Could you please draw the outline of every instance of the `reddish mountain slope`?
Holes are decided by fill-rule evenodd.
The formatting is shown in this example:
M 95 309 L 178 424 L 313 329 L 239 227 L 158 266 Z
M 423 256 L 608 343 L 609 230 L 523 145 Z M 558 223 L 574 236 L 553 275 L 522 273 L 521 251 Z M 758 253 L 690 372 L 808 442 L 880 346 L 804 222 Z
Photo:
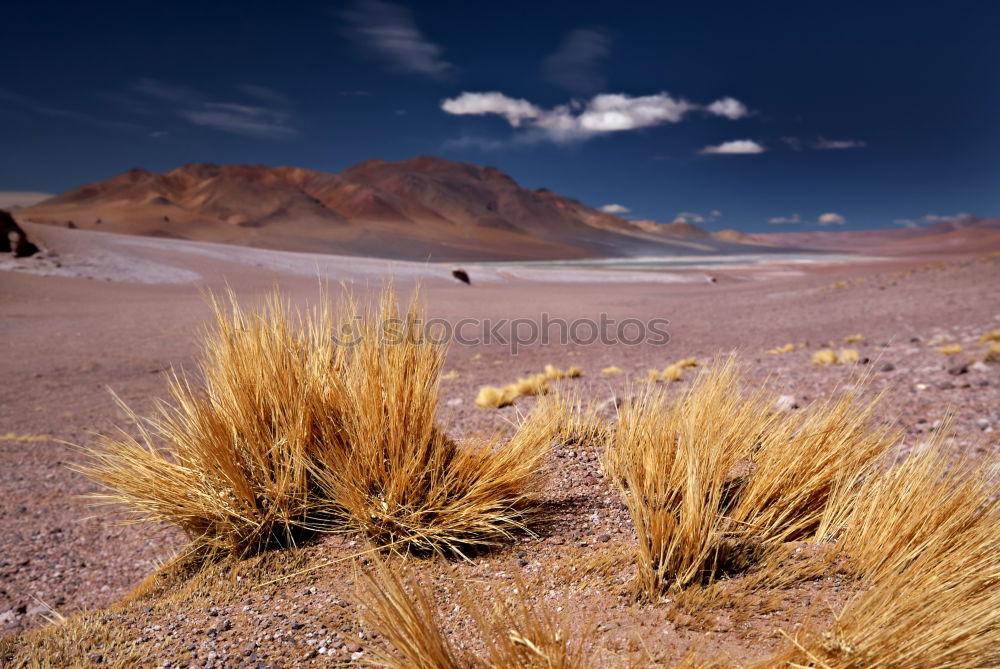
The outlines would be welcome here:
M 1000 218 L 984 218 L 973 216 L 965 217 L 924 227 L 898 228 L 890 229 L 837 231 L 829 230 L 787 233 L 772 233 L 749 235 L 752 239 L 778 246 L 827 250 L 862 251 L 886 255 L 922 253 L 961 253 L 1000 248 Z
M 291 167 L 188 165 L 162 174 L 135 169 L 103 182 L 83 186 L 21 211 L 20 218 L 37 222 L 131 234 L 164 236 L 284 249 L 414 259 L 559 259 L 610 256 L 721 253 L 745 250 L 743 246 L 686 230 L 677 235 L 669 226 L 635 224 L 544 189 L 526 190 L 498 169 L 425 157 L 394 163 L 374 159 L 334 174 Z

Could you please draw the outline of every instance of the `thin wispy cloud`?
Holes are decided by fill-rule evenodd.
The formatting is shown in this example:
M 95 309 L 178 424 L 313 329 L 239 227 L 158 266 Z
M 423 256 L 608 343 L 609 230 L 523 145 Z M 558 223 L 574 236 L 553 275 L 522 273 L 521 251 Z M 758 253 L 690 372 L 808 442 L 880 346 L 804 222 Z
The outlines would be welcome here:
M 262 86 L 242 84 L 235 87 L 248 97 L 254 98 L 255 104 L 216 100 L 196 89 L 188 86 L 170 83 L 151 78 L 141 78 L 132 84 L 131 90 L 170 105 L 170 112 L 194 125 L 233 134 L 265 139 L 282 139 L 296 136 L 298 131 L 287 108 L 291 103 L 288 97 L 278 91 Z M 153 133 L 153 137 L 164 137 L 165 133 L 159 134 Z M 257 102 L 271 102 L 266 105 Z
M 803 221 L 798 213 L 795 213 L 790 216 L 782 216 L 770 218 L 766 221 L 770 224 L 798 224 Z
M 606 213 L 615 214 L 615 215 L 626 214 L 631 212 L 630 208 L 620 204 L 616 204 L 608 204 L 600 207 L 600 210 Z
M 522 98 L 514 98 L 493 90 L 493 92 L 465 92 L 456 97 L 442 101 L 441 110 L 454 115 L 498 115 L 515 128 L 526 128 L 534 131 L 530 136 L 560 143 L 578 141 L 602 134 L 628 131 L 679 122 L 690 112 L 700 109 L 715 114 L 709 107 L 704 107 L 681 98 L 676 98 L 665 92 L 644 96 L 632 96 L 625 94 L 599 94 L 584 102 L 576 100 L 551 108 L 544 108 Z
M 122 121 L 104 118 L 75 110 L 54 106 L 4 88 L 0 88 L 0 105 L 8 106 L 14 109 L 29 112 L 34 115 L 77 122 L 97 126 L 101 126 L 123 130 L 132 130 L 141 129 L 138 125 Z
M 840 150 L 867 147 L 867 142 L 860 140 L 831 140 L 821 136 L 813 140 L 807 140 L 796 137 L 781 137 L 780 140 L 793 150 L 798 151 L 805 149 L 822 150 Z
M 417 24 L 411 11 L 402 5 L 380 0 L 360 0 L 351 8 L 343 11 L 339 14 L 346 24 L 345 34 L 363 50 L 379 59 L 387 69 L 398 72 L 420 75 L 435 79 L 446 79 L 455 74 L 458 68 L 443 58 L 444 49 L 426 37 Z
M 932 225 L 940 223 L 960 223 L 965 221 L 966 219 L 973 218 L 972 214 L 964 212 L 948 215 L 928 214 L 917 219 L 897 219 L 893 221 L 893 224 L 911 228 L 915 228 L 924 225 Z
M 720 144 L 707 146 L 700 150 L 700 154 L 713 155 L 729 155 L 752 154 L 759 154 L 766 151 L 765 147 L 754 140 L 745 139 L 733 140 L 724 142 Z
M 279 106 L 287 106 L 291 105 L 291 100 L 284 94 L 272 88 L 264 86 L 251 84 L 239 84 L 236 88 L 245 94 L 262 102 Z
M 701 224 L 714 222 L 723 215 L 719 210 L 712 210 L 707 213 L 691 212 L 680 212 L 675 215 L 674 222 L 683 223 L 690 223 Z
M 543 78 L 550 83 L 577 93 L 592 94 L 604 88 L 606 84 L 604 64 L 611 51 L 612 38 L 607 31 L 600 29 L 575 29 L 569 33 L 556 51 L 544 59 L 541 70 Z

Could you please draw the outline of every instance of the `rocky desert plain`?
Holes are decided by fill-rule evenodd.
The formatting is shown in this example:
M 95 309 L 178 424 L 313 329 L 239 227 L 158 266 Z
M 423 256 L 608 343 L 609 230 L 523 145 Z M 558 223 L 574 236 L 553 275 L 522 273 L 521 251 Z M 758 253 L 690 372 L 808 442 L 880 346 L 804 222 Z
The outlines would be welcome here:
M 995 519 L 1000 477 L 1000 219 L 971 218 L 913 230 L 756 235 L 627 221 L 544 190 L 525 190 L 497 169 L 420 157 L 400 163 L 370 161 L 335 175 L 284 167 L 191 165 L 161 174 L 136 170 L 12 213 L 39 253 L 0 259 L 0 330 L 4 346 L 0 413 L 0 665 L 9 666 L 303 667 L 324 666 L 667 667 L 680 666 L 986 666 L 997 660 L 1000 529 L 981 539 L 980 583 L 969 594 L 953 583 L 939 590 L 919 580 L 928 546 L 941 548 L 938 567 L 953 559 L 945 525 L 963 514 L 907 485 L 873 485 L 931 450 L 944 462 L 936 480 L 973 487 L 965 537 L 983 531 L 976 518 Z M 606 319 L 666 322 L 667 340 L 524 339 L 451 341 L 435 379 L 437 424 L 459 448 L 505 449 L 544 402 L 571 404 L 537 441 L 529 512 L 491 545 L 456 550 L 389 542 L 349 522 L 239 554 L 205 555 L 190 548 L 195 537 L 158 516 L 150 523 L 123 505 L 97 506 L 89 495 L 103 489 L 77 469 L 91 461 L 103 435 L 137 434 L 123 405 L 144 417 L 168 397 L 168 374 L 185 372 L 200 397 L 203 343 L 215 327 L 209 296 L 230 293 L 249 310 L 276 291 L 298 310 L 348 293 L 368 304 L 391 282 L 401 300 L 417 291 L 426 314 L 449 324 L 551 319 L 569 323 Z M 646 426 L 639 412 L 665 408 L 678 413 L 676 440 L 694 439 L 675 500 L 656 501 L 617 454 Z M 838 422 L 865 432 L 818 445 L 809 462 L 786 461 L 768 494 L 763 479 L 782 448 L 742 423 L 841 427 L 825 419 L 844 395 L 854 398 Z M 729 359 L 743 377 L 731 390 L 758 414 L 709 412 L 696 421 L 698 407 L 655 403 L 703 399 Z M 856 518 L 834 518 L 834 504 L 875 490 L 886 497 L 868 523 L 889 528 L 883 536 Z M 720 477 L 704 474 L 697 443 L 744 439 Z M 670 551 L 704 540 L 693 572 L 684 577 Z M 489 406 L 481 389 L 525 380 L 524 389 Z M 707 519 L 703 538 L 659 536 L 687 532 L 698 513 Z M 730 520 L 753 495 L 765 499 L 745 521 Z M 857 462 L 833 449 L 856 447 L 875 453 Z M 782 497 L 797 485 L 809 501 Z M 708 568 L 726 548 L 732 560 Z M 733 550 L 738 535 L 754 550 Z

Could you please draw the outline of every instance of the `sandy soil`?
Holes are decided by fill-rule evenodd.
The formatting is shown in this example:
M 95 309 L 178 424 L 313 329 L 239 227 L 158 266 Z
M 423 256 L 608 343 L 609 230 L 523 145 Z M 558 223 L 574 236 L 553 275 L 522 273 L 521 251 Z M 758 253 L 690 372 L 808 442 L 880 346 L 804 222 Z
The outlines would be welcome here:
M 667 345 L 529 345 L 513 356 L 505 345 L 452 346 L 447 366 L 458 378 L 444 382 L 442 416 L 456 436 L 503 428 L 530 400 L 500 411 L 482 411 L 472 404 L 479 385 L 506 382 L 551 364 L 582 366 L 584 378 L 559 382 L 599 401 L 624 395 L 627 380 L 681 358 L 738 350 L 754 375 L 801 404 L 827 395 L 862 371 L 870 373 L 873 390 L 889 389 L 884 417 L 904 427 L 906 445 L 916 445 L 951 410 L 955 415 L 955 447 L 995 451 L 1000 423 L 1000 365 L 970 364 L 983 355 L 977 337 L 1000 326 L 998 256 L 921 257 L 818 266 L 663 271 L 476 268 L 471 287 L 450 279 L 447 266 L 317 256 L 49 228 L 29 229 L 50 255 L 0 266 L 0 335 L 4 344 L 0 416 L 0 634 L 18 634 L 43 624 L 49 607 L 62 614 L 111 605 L 183 546 L 183 538 L 169 528 L 117 524 L 79 497 L 93 486 L 66 467 L 80 457 L 69 444 L 87 444 L 95 432 L 110 431 L 124 419 L 111 393 L 143 413 L 164 393 L 163 370 L 190 367 L 208 311 L 203 293 L 230 285 L 244 299 L 255 299 L 276 285 L 302 304 L 318 296 L 317 276 L 352 283 L 359 292 L 378 285 L 389 270 L 404 291 L 419 279 L 431 314 L 448 320 L 552 317 L 669 319 Z M 565 446 L 553 451 L 546 499 L 554 515 L 536 535 L 466 564 L 420 564 L 446 601 L 456 577 L 501 588 L 529 579 L 581 621 L 599 614 L 601 625 L 588 641 L 611 659 L 651 643 L 665 661 L 697 646 L 743 658 L 763 655 L 779 641 L 778 628 L 792 629 L 824 602 L 836 611 L 851 587 L 829 579 L 806 584 L 747 617 L 721 609 L 698 613 L 640 607 L 585 576 L 597 558 L 626 555 L 635 539 L 618 496 L 603 478 L 595 454 Z M 248 660 L 281 666 L 359 659 L 367 632 L 357 621 L 353 569 L 346 561 L 263 589 L 235 588 L 205 610 L 171 602 L 128 608 L 107 616 L 145 645 L 151 664 L 235 666 Z M 864 365 L 817 367 L 808 362 L 815 349 L 858 332 Z M 313 566 L 356 549 L 347 538 L 326 538 L 306 547 L 295 560 Z M 948 357 L 936 351 L 940 343 L 961 343 L 964 353 Z M 765 350 L 788 343 L 799 345 L 794 353 L 770 356 Z M 613 363 L 627 374 L 603 377 L 598 370 Z

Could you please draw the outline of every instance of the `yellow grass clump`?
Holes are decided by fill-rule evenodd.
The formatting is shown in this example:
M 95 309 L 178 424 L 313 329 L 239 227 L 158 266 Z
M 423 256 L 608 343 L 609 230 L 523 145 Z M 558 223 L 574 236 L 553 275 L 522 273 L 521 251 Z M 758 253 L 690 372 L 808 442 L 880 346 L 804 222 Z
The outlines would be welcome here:
M 837 353 L 830 349 L 822 349 L 814 353 L 811 360 L 812 364 L 823 366 L 837 363 Z
M 778 347 L 773 348 L 768 350 L 767 353 L 772 354 L 783 354 L 793 352 L 795 349 L 795 345 L 789 342 L 788 344 Z
M 443 374 L 440 378 L 442 380 L 453 380 L 458 379 L 460 375 L 457 370 L 451 370 L 448 372 Z
M 848 345 L 852 343 L 858 343 L 864 341 L 864 336 L 860 333 L 844 336 L 843 343 L 844 345 Z
M 518 397 L 527 396 L 538 396 L 547 394 L 549 390 L 548 382 L 560 380 L 566 378 L 577 378 L 583 376 L 583 372 L 578 366 L 573 366 L 565 370 L 561 370 L 550 364 L 546 364 L 543 372 L 527 377 L 520 378 L 516 381 L 501 387 L 495 386 L 485 386 L 481 387 L 475 401 L 476 405 L 484 409 L 498 409 L 511 405 Z
M 77 469 L 108 489 L 99 499 L 126 504 L 143 520 L 172 522 L 187 533 L 196 551 L 244 555 L 272 546 L 291 546 L 304 531 L 361 531 L 379 543 L 422 550 L 459 552 L 466 545 L 493 545 L 523 527 L 538 488 L 537 471 L 551 431 L 542 418 L 530 418 L 502 450 L 493 443 L 458 446 L 436 423 L 439 378 L 446 350 L 423 337 L 418 324 L 425 321 L 415 298 L 401 315 L 391 286 L 383 292 L 381 303 L 362 312 L 347 298 L 336 314 L 326 305 L 298 314 L 275 293 L 258 308 L 242 309 L 231 292 L 226 305 L 214 299 L 215 325 L 207 335 L 199 365 L 202 388 L 176 372 L 168 378 L 169 400 L 158 404 L 152 417 L 142 419 L 125 407 L 138 432 L 102 437 Z M 337 338 L 349 326 L 358 329 L 350 344 Z
M 621 374 L 624 372 L 616 366 L 612 365 L 602 369 L 601 372 L 604 375 L 616 375 Z
M 837 364 L 846 364 L 858 362 L 860 358 L 859 351 L 856 349 L 849 349 L 845 348 L 840 350 L 837 356 Z
M 358 600 L 365 603 L 363 615 L 365 622 L 390 644 L 395 652 L 371 644 L 368 648 L 372 664 L 393 669 L 552 669 L 582 669 L 592 666 L 579 640 L 571 640 L 570 619 L 565 614 L 558 616 L 529 602 L 523 584 L 516 590 L 517 594 L 488 607 L 471 591 L 463 590 L 458 593 L 459 608 L 465 611 L 478 629 L 484 654 L 461 649 L 450 639 L 429 587 L 410 574 L 380 563 L 376 570 L 363 574 Z
M 775 397 L 760 388 L 744 391 L 741 371 L 731 358 L 704 371 L 683 394 L 671 400 L 661 391 L 649 390 L 635 402 L 620 408 L 619 426 L 605 453 L 605 468 L 621 488 L 638 536 L 636 585 L 641 596 L 650 600 L 697 582 L 709 582 L 737 564 L 744 563 L 781 544 L 811 537 L 820 529 L 830 498 L 840 489 L 857 481 L 894 443 L 887 431 L 871 427 L 873 405 L 861 402 L 856 391 L 846 392 L 835 400 L 792 413 L 772 412 Z
M 1000 362 L 1000 342 L 998 342 L 990 345 L 990 346 L 984 356 L 984 362 Z
M 938 352 L 944 355 L 955 355 L 963 352 L 963 347 L 958 344 L 952 344 L 939 347 L 937 349 Z
M 481 386 L 474 403 L 479 407 L 485 409 L 497 409 L 512 405 L 517 396 L 512 387 L 508 386 L 504 387 L 492 386 Z
M 566 378 L 577 378 L 583 376 L 583 371 L 577 366 L 572 366 L 565 370 L 561 370 L 551 364 L 546 364 L 542 374 L 546 380 L 554 381 Z
M 681 381 L 683 373 L 684 368 L 676 364 L 672 364 L 665 368 L 660 375 L 660 380 L 671 382 Z
M 859 486 L 842 488 L 828 518 L 842 567 L 871 585 L 849 602 L 827 632 L 809 631 L 792 640 L 784 654 L 769 660 L 766 666 L 796 666 L 843 669 L 870 667 L 967 667 L 994 666 L 1000 663 L 1000 527 L 1000 485 L 995 474 L 996 462 L 985 468 L 969 454 L 946 457 L 944 447 L 947 424 L 931 444 L 916 449 L 889 471 L 872 470 Z
M 983 344 L 994 342 L 1000 342 L 1000 329 L 997 329 L 983 335 L 979 338 L 979 342 Z

